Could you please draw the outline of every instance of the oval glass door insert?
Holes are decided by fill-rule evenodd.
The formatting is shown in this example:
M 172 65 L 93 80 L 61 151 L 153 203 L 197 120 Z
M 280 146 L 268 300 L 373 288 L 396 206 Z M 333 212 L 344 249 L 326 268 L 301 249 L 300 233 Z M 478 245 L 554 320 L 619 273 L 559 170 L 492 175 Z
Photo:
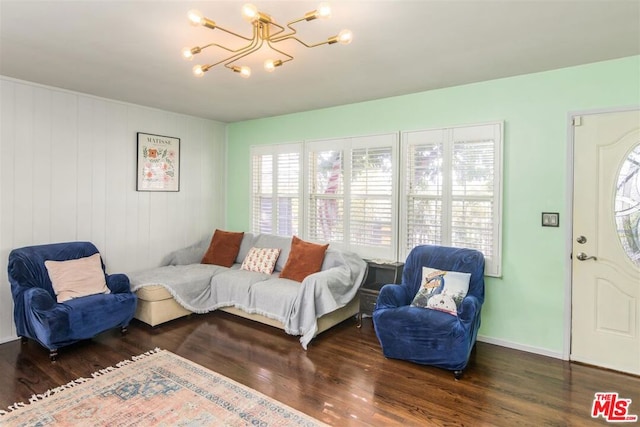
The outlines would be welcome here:
M 635 265 L 640 266 L 640 144 L 639 142 L 629 154 L 622 164 L 618 175 L 614 207 L 616 223 L 619 238 L 626 253 Z

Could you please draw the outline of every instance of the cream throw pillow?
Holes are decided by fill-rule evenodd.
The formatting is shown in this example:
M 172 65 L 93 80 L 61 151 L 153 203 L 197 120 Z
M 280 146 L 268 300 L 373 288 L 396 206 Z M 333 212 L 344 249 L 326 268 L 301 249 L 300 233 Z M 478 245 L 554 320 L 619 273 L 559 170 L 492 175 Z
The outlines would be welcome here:
M 45 263 L 55 294 L 59 303 L 75 298 L 102 293 L 107 294 L 111 292 L 106 285 L 105 276 L 101 264 L 100 254 L 97 253 L 88 257 L 64 261 L 57 261 L 47 260 Z
M 267 274 L 272 274 L 281 251 L 279 248 L 260 248 L 252 247 L 249 251 L 242 264 L 240 269 Z

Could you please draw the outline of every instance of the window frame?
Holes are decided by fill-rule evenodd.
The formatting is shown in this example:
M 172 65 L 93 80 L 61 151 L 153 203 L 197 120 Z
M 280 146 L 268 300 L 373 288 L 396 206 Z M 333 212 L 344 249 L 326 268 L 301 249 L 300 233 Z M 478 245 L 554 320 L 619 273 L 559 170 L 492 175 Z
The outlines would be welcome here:
M 303 222 L 304 220 L 303 179 L 302 175 L 303 171 L 303 143 L 300 142 L 279 144 L 250 146 L 250 163 L 249 172 L 250 180 L 249 184 L 250 188 L 250 229 L 252 233 L 263 233 L 262 228 L 258 226 L 254 216 L 258 194 L 270 194 L 272 210 L 270 221 L 270 229 L 269 234 L 280 235 L 289 235 L 294 234 L 299 235 L 304 228 Z M 282 193 L 278 191 L 278 155 L 298 154 L 298 174 L 297 193 L 293 196 L 298 198 L 298 222 L 297 229 L 291 233 L 281 234 L 279 225 L 280 221 L 279 200 L 283 194 L 290 195 L 294 193 Z M 272 193 L 259 193 L 255 191 L 256 176 L 254 178 L 255 168 L 255 157 L 271 156 L 272 167 L 271 177 Z M 291 222 L 296 222 L 293 218 Z
M 386 259 L 392 261 L 397 259 L 398 233 L 398 183 L 397 170 L 400 163 L 398 147 L 399 147 L 399 133 L 391 133 L 306 141 L 305 145 L 305 225 L 305 236 L 309 237 L 311 233 L 310 209 L 311 205 L 311 178 L 310 173 L 313 153 L 328 151 L 341 151 L 342 163 L 342 187 L 341 200 L 343 204 L 343 228 L 342 239 L 329 241 L 334 247 L 355 252 L 364 258 Z M 392 173 L 391 174 L 390 217 L 390 244 L 386 246 L 377 246 L 353 243 L 350 238 L 352 223 L 350 209 L 353 203 L 352 190 L 352 158 L 354 150 L 370 148 L 374 149 L 390 147 Z
M 473 132 L 477 129 L 482 137 L 488 131 L 494 143 L 493 150 L 493 189 L 491 198 L 492 254 L 485 254 L 485 272 L 487 276 L 502 277 L 502 226 L 504 121 L 483 123 L 362 136 L 337 138 L 278 144 L 250 146 L 250 227 L 252 232 L 257 233 L 254 211 L 257 195 L 254 191 L 254 156 L 272 155 L 272 204 L 271 229 L 275 235 L 278 231 L 279 212 L 277 208 L 278 196 L 277 186 L 278 180 L 277 159 L 280 154 L 294 153 L 298 154 L 298 191 L 294 197 L 298 197 L 298 229 L 296 234 L 304 239 L 314 241 L 309 230 L 311 198 L 310 186 L 311 156 L 313 152 L 335 150 L 342 151 L 342 180 L 343 194 L 339 197 L 343 204 L 344 228 L 342 239 L 338 241 L 327 241 L 335 248 L 354 251 L 364 258 L 373 259 L 404 260 L 411 249 L 408 245 L 409 239 L 408 204 L 409 196 L 407 175 L 409 140 L 412 135 L 429 132 L 441 132 L 444 136 L 441 153 L 442 161 L 440 168 L 442 179 L 439 198 L 442 202 L 440 220 L 436 227 L 442 227 L 443 238 L 436 244 L 451 245 L 451 208 L 454 200 L 486 200 L 467 195 L 460 197 L 452 195 L 452 179 L 454 135 L 460 132 Z M 351 168 L 353 151 L 364 148 L 376 148 L 390 145 L 392 156 L 391 230 L 390 245 L 384 248 L 359 245 L 350 241 Z M 472 141 L 463 139 L 457 142 Z
M 311 192 L 311 179 L 310 174 L 312 170 L 313 153 L 331 151 L 341 151 L 342 171 L 342 191 L 340 199 L 343 207 L 342 218 L 343 225 L 342 239 L 329 241 L 334 247 L 355 252 L 364 258 L 386 259 L 392 261 L 397 259 L 398 220 L 399 216 L 398 201 L 398 180 L 397 171 L 400 164 L 399 153 L 399 132 L 363 136 L 305 141 L 305 182 L 304 186 L 305 214 L 305 237 L 313 240 L 311 229 L 311 199 L 315 193 Z M 355 243 L 351 241 L 351 216 L 350 207 L 353 200 L 352 193 L 352 157 L 354 150 L 360 150 L 364 148 L 383 148 L 390 147 L 392 174 L 391 172 L 390 219 L 390 244 L 386 246 L 377 246 Z
M 401 153 L 400 182 L 400 238 L 398 242 L 399 256 L 405 259 L 411 249 L 410 244 L 409 230 L 411 226 L 409 219 L 410 212 L 409 204 L 412 199 L 410 188 L 413 182 L 407 176 L 410 169 L 409 160 L 409 149 L 416 144 L 410 141 L 418 137 L 433 134 L 441 133 L 441 179 L 439 196 L 415 196 L 421 198 L 441 201 L 440 214 L 440 238 L 436 244 L 451 246 L 452 234 L 455 228 L 452 224 L 452 208 L 454 201 L 467 200 L 491 200 L 493 209 L 491 218 L 492 226 L 492 253 L 485 253 L 485 275 L 495 277 L 502 277 L 502 211 L 503 189 L 503 169 L 502 164 L 504 140 L 504 122 L 488 122 L 479 124 L 454 126 L 413 131 L 401 131 L 400 149 Z M 453 156 L 454 146 L 456 142 L 455 133 L 469 133 L 473 136 L 475 131 L 478 139 L 493 138 L 494 143 L 493 152 L 493 184 L 492 197 L 488 198 L 453 195 L 452 185 Z

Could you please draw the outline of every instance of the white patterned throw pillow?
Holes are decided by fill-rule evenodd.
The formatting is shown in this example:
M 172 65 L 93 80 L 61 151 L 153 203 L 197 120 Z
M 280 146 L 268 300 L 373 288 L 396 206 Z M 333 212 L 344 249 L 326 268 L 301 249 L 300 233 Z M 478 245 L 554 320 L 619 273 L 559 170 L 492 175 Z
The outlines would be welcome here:
M 463 299 L 467 294 L 471 275 L 467 273 L 438 270 L 423 266 L 421 286 L 411 305 L 417 307 L 421 307 L 431 309 L 448 313 L 456 316 Z
M 241 269 L 256 272 L 267 274 L 272 274 L 281 251 L 281 249 L 273 248 L 260 248 L 252 247 L 247 254 L 241 266 Z

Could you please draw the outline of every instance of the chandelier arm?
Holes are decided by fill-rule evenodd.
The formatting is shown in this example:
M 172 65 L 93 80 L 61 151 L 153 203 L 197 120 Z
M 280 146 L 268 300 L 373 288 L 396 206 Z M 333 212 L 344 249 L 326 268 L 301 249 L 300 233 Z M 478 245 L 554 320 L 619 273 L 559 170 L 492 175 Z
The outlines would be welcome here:
M 294 35 L 290 35 L 282 38 L 278 38 L 277 40 L 270 40 L 274 43 L 278 43 L 285 40 L 291 39 L 296 41 L 308 48 L 311 48 L 319 46 L 326 44 L 331 44 L 336 42 L 331 40 L 331 39 L 320 42 L 313 44 L 308 44 L 298 38 L 293 36 Z
M 283 63 L 288 62 L 294 59 L 294 57 L 276 48 L 271 44 L 271 40 L 267 40 L 267 43 L 270 48 L 279 53 L 289 58 L 287 59 L 282 61 Z
M 238 49 L 231 49 L 216 43 L 211 43 L 206 45 L 199 48 L 201 51 L 209 47 L 215 46 L 236 54 L 240 54 L 247 50 L 252 49 L 256 44 L 259 37 L 257 31 L 256 27 L 254 25 L 254 34 L 252 39 L 250 39 L 251 43 Z M 216 63 L 211 65 L 210 68 L 223 62 L 227 61 L 230 58 L 228 57 Z
M 287 26 L 292 29 L 294 29 L 290 26 L 299 22 L 306 20 L 306 19 L 307 18 L 303 17 L 295 20 L 293 20 L 287 23 Z
M 283 34 L 277 37 L 272 37 L 270 40 L 274 42 L 278 42 L 285 39 L 289 38 L 294 35 L 297 34 L 297 31 L 292 25 L 302 21 L 306 19 L 302 18 L 292 21 L 288 23 L 287 22 L 287 27 L 292 31 L 286 34 Z M 284 27 L 283 30 L 284 32 Z
M 279 28 L 279 30 L 272 34 L 271 34 L 269 26 L 268 33 L 268 37 L 266 37 L 267 40 L 271 40 L 273 37 L 285 31 L 285 28 L 275 22 L 270 22 L 270 24 L 275 26 Z
M 201 51 L 209 47 L 218 47 L 233 53 L 246 49 L 250 47 L 252 43 L 248 45 L 238 49 L 231 49 L 216 43 L 211 43 L 204 46 L 200 47 Z
M 242 48 L 231 52 L 237 52 L 232 55 L 217 62 L 211 65 L 210 68 L 225 62 L 225 67 L 229 68 L 228 65 L 229 64 L 260 49 L 263 43 L 262 39 L 258 36 L 257 31 L 253 31 L 255 32 L 254 38 L 250 44 Z
M 227 33 L 243 39 L 245 40 L 252 41 L 253 39 L 254 38 L 249 38 L 236 33 L 232 31 L 226 29 L 217 25 L 216 26 L 215 28 L 223 31 Z M 254 25 L 254 29 L 255 31 L 255 27 Z M 255 39 L 255 35 L 254 33 L 254 37 Z
M 222 63 L 220 62 L 225 62 L 224 66 L 231 69 L 233 68 L 229 65 L 248 55 L 259 50 L 262 46 L 264 41 L 263 39 L 259 39 L 260 41 L 258 45 L 251 48 L 251 49 L 241 52 L 215 64 L 216 65 Z

